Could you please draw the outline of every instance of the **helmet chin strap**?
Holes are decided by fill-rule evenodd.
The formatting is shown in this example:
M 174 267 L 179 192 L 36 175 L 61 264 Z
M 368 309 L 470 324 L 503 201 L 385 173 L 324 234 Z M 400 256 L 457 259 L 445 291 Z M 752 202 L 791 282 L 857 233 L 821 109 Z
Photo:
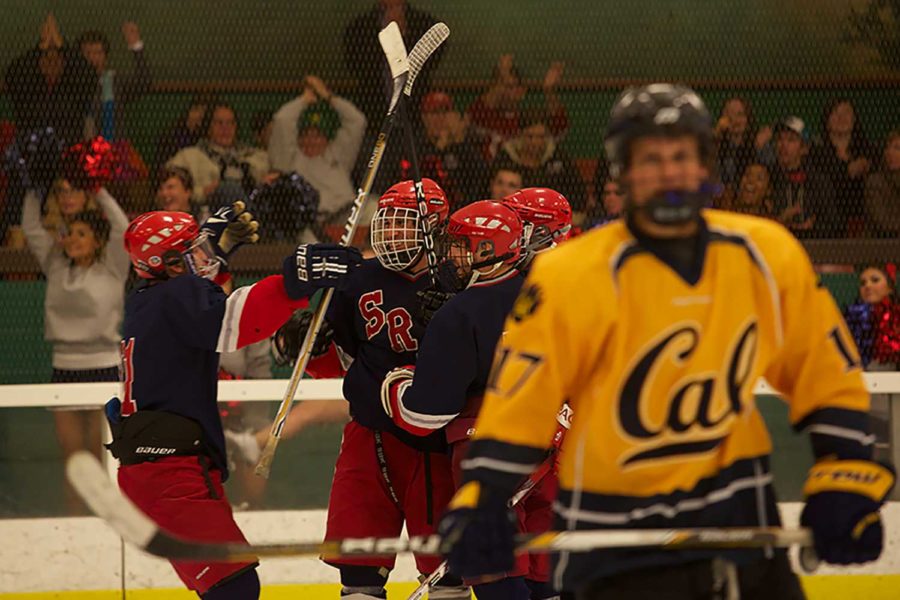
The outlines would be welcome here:
M 482 272 L 477 269 L 482 267 L 473 266 L 472 272 L 469 280 L 466 286 L 466 288 L 470 287 L 481 279 L 488 278 L 499 270 L 503 266 L 503 262 L 495 262 L 490 270 L 486 272 Z
M 639 212 L 643 214 L 652 222 L 661 226 L 677 226 L 698 221 L 700 217 L 700 209 L 710 206 L 717 186 L 707 183 L 703 183 L 698 191 L 694 192 L 669 190 L 650 198 L 641 206 L 637 206 L 629 200 L 626 205 L 626 212 L 633 215 Z

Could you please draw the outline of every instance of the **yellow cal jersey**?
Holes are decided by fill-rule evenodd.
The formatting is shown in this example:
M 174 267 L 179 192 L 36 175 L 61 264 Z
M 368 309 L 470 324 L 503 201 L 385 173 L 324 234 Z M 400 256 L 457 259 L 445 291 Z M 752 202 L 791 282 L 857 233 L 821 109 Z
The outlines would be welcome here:
M 699 243 L 702 260 L 680 273 L 661 258 L 653 240 L 637 239 L 621 221 L 587 233 L 538 258 L 507 321 L 468 458 L 463 464 L 466 478 L 508 488 L 540 460 L 554 433 L 557 410 L 567 398 L 575 415 L 561 458 L 557 526 L 570 529 L 601 528 L 779 525 L 768 460 L 772 445 L 752 392 L 761 375 L 786 396 L 795 428 L 826 431 L 851 439 L 864 437 L 869 403 L 854 343 L 828 291 L 820 287 L 804 249 L 784 227 L 762 219 L 707 209 Z M 696 559 L 706 553 L 632 552 L 563 556 L 557 568 L 558 585 L 629 568 Z

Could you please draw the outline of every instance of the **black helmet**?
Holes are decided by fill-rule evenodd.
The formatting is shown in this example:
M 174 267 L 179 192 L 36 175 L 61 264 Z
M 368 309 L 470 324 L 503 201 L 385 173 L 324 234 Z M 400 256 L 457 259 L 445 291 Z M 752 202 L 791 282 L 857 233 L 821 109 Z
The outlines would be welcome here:
M 653 135 L 669 137 L 687 134 L 697 136 L 702 160 L 706 160 L 711 156 L 714 144 L 711 117 L 703 101 L 695 91 L 683 85 L 664 83 L 655 83 L 644 86 L 628 88 L 619 95 L 611 111 L 604 143 L 611 173 L 615 177 L 619 176 L 628 162 L 630 142 L 636 138 Z
M 713 153 L 714 143 L 710 114 L 702 100 L 691 88 L 676 84 L 656 83 L 650 85 L 626 89 L 617 99 L 612 109 L 605 139 L 605 147 L 612 177 L 619 178 L 629 161 L 631 142 L 637 138 L 651 136 L 668 137 L 693 136 L 697 139 L 701 160 L 707 162 Z M 642 211 L 653 221 L 661 225 L 676 225 L 699 219 L 701 209 L 711 203 L 714 188 L 707 182 L 702 184 L 698 191 L 683 191 L 667 190 L 656 197 L 649 199 L 640 206 L 635 206 L 626 188 L 625 212 Z

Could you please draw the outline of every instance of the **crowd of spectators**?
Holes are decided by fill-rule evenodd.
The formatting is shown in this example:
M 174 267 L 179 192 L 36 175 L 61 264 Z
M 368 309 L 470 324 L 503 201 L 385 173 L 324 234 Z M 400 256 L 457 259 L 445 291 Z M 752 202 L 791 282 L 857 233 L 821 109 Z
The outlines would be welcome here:
M 385 111 L 390 88 L 389 69 L 378 46 L 377 33 L 387 22 L 396 21 L 409 48 L 437 19 L 402 0 L 382 0 L 346 25 L 343 40 L 344 61 L 355 82 L 346 98 L 334 93 L 324 77 L 305 75 L 301 93 L 283 104 L 245 115 L 214 93 L 196 93 L 178 119 L 160 129 L 153 151 L 142 157 L 130 140 L 134 127 L 129 118 L 132 103 L 148 93 L 152 85 L 152 55 L 148 55 L 137 23 L 122 24 L 122 37 L 132 63 L 125 72 L 110 68 L 110 40 L 103 31 L 84 31 L 68 44 L 52 14 L 41 25 L 37 45 L 11 61 L 4 76 L 14 118 L 0 130 L 0 143 L 22 154 L 29 135 L 49 128 L 66 145 L 98 135 L 111 142 L 120 166 L 109 188 L 130 215 L 154 208 L 179 208 L 199 218 L 286 175 L 297 174 L 318 192 L 317 215 L 299 232 L 295 224 L 273 223 L 276 239 L 334 239 L 348 213 L 369 147 Z M 802 117 L 788 114 L 772 124 L 759 124 L 749 99 L 737 95 L 724 100 L 715 126 L 716 150 L 711 167 L 721 185 L 714 206 L 778 220 L 801 238 L 890 237 L 900 233 L 900 211 L 895 210 L 898 188 L 898 132 L 890 133 L 882 147 L 870 140 L 852 99 L 838 97 L 826 105 L 815 131 Z M 443 185 L 454 207 L 487 197 L 496 198 L 522 187 L 547 185 L 568 197 L 581 230 L 622 216 L 623 189 L 608 174 L 603 156 L 574 158 L 566 152 L 569 112 L 559 93 L 565 64 L 551 60 L 537 89 L 530 89 L 512 53 L 498 56 L 486 87 L 464 106 L 447 90 L 433 87 L 432 75 L 443 58 L 443 46 L 420 73 L 411 99 L 410 122 L 400 124 L 413 130 L 421 173 Z M 25 244 L 18 222 L 28 186 L 6 184 L 0 235 L 8 246 Z M 390 144 L 374 192 L 411 173 L 411 160 L 405 143 Z M 46 185 L 41 192 L 43 212 L 51 219 L 55 206 Z M 291 220 L 287 207 L 266 206 L 269 218 Z

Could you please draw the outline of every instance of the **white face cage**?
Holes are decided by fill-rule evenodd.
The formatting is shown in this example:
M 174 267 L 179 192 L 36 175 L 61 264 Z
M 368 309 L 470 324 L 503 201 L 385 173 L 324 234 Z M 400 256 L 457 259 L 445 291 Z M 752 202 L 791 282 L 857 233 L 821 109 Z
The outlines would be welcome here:
M 409 208 L 384 207 L 378 209 L 373 218 L 370 230 L 370 239 L 373 250 L 382 266 L 390 270 L 401 271 L 413 265 L 420 257 L 424 244 L 423 236 L 420 229 L 418 209 Z

